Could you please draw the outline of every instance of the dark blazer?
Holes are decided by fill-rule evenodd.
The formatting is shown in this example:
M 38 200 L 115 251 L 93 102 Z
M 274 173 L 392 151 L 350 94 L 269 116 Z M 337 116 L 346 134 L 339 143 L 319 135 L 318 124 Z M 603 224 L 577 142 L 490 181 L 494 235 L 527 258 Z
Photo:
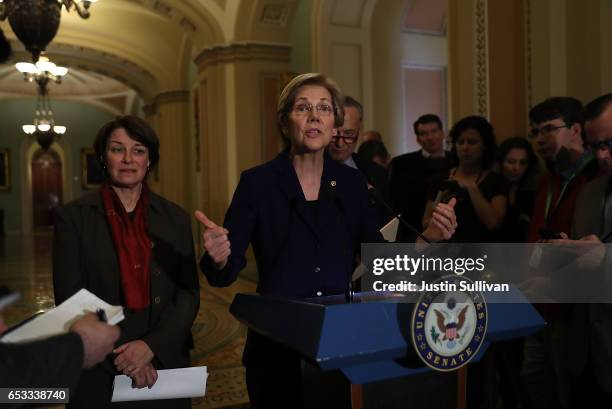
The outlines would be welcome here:
M 211 258 L 206 253 L 199 263 L 209 282 L 215 286 L 226 286 L 232 283 L 246 264 L 245 253 L 249 244 L 252 244 L 259 274 L 258 292 L 262 294 L 299 298 L 344 293 L 361 243 L 382 241 L 373 210 L 368 201 L 367 186 L 360 172 L 335 161 L 325 153 L 318 202 L 307 202 L 288 153 L 284 151 L 271 161 L 243 172 L 224 220 L 224 226 L 228 229 L 232 252 L 223 271 L 215 271 Z M 252 407 L 301 407 L 300 359 L 297 353 L 249 329 L 242 362 L 246 368 L 246 379 Z
M 405 220 L 418 230 L 422 231 L 422 220 L 431 187 L 439 184 L 447 175 L 452 166 L 452 161 L 448 153 L 442 158 L 437 159 L 425 158 L 420 150 L 395 157 L 391 162 L 390 181 L 390 193 L 392 202 L 396 212 L 401 213 Z M 413 234 L 400 224 L 397 241 L 410 241 L 414 239 Z
M 610 340 L 612 336 L 612 304 L 608 303 L 574 304 L 570 322 L 570 330 L 564 338 L 564 345 L 567 349 L 568 364 L 574 377 L 580 376 L 590 358 L 590 364 L 595 378 L 603 389 L 612 395 L 612 344 Z M 612 197 L 605 198 L 611 193 L 610 185 L 612 178 L 605 176 L 595 179 L 583 187 L 577 199 L 573 220 L 572 234 L 573 238 L 578 239 L 590 234 L 595 234 L 601 238 L 612 229 Z M 612 260 L 612 255 L 608 253 L 603 262 L 604 267 L 602 272 L 608 274 L 607 283 L 603 288 L 610 288 L 610 280 Z
M 297 175 L 287 152 L 283 152 L 270 162 L 243 172 L 225 217 L 224 226 L 228 229 L 231 251 L 226 267 L 220 271 L 214 271 L 212 260 L 206 253 L 202 259 L 200 265 L 209 282 L 216 286 L 226 286 L 235 281 L 239 273 L 246 265 L 245 253 L 249 244 L 252 243 L 259 274 L 258 292 L 289 297 L 307 297 L 343 293 L 357 253 L 362 242 L 378 242 L 383 240 L 377 229 L 376 220 L 368 200 L 366 183 L 358 171 L 334 161 L 325 153 L 320 193 L 315 215 L 305 200 Z
M 68 333 L 40 341 L 22 344 L 0 344 L 0 387 L 25 388 L 75 388 L 80 373 L 84 355 L 83 344 L 78 333 Z M 4 404 L 1 407 L 12 408 L 22 407 L 20 403 Z
M 148 213 L 148 232 L 153 243 L 153 251 L 151 263 L 151 304 L 148 309 L 138 312 L 126 310 L 126 319 L 120 323 L 121 336 L 116 345 L 138 339 L 144 340 L 155 354 L 153 365 L 159 369 L 189 366 L 188 351 L 192 344 L 191 327 L 199 308 L 199 287 L 190 219 L 189 215 L 178 206 L 151 192 Z M 85 288 L 112 305 L 123 305 L 120 268 L 110 229 L 105 217 L 100 192 L 95 192 L 84 196 L 59 209 L 56 219 L 53 255 L 53 274 L 55 301 L 58 305 L 81 288 Z M 105 363 L 96 367 L 104 366 L 108 373 L 114 375 L 114 367 L 108 358 Z
M 374 162 L 365 160 L 359 154 L 353 154 L 352 157 L 358 169 L 363 175 L 368 183 L 378 192 L 378 196 L 370 193 L 370 201 L 378 218 L 378 225 L 379 229 L 395 217 L 394 212 L 386 206 L 392 206 L 389 191 L 389 175 L 387 170 L 383 167 Z M 381 203 L 381 199 L 387 204 Z

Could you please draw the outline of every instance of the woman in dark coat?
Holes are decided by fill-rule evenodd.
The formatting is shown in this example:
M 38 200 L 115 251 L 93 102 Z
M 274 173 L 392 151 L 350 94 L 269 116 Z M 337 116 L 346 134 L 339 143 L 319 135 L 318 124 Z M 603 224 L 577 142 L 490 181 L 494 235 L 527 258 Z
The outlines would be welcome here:
M 113 354 L 103 363 L 82 372 L 76 391 L 71 391 L 69 408 L 111 408 L 110 400 L 114 376 L 122 373 L 131 377 L 135 386 L 140 388 L 153 385 L 157 379 L 157 370 L 189 366 L 189 349 L 192 345 L 191 328 L 199 307 L 199 289 L 189 214 L 179 207 L 150 191 L 145 182 L 145 178 L 151 168 L 155 166 L 159 157 L 159 142 L 154 132 L 146 122 L 138 118 L 128 116 L 118 118 L 104 125 L 96 137 L 94 147 L 107 177 L 100 190 L 69 203 L 58 211 L 56 220 L 53 255 L 53 273 L 55 300 L 57 305 L 84 287 L 110 304 L 124 306 L 125 320 L 120 323 L 121 335 Z M 111 407 L 174 407 L 191 408 L 190 399 L 131 402 Z
M 321 74 L 302 74 L 291 81 L 281 93 L 277 111 L 278 123 L 288 148 L 271 161 L 243 172 L 222 226 L 217 225 L 200 212 L 196 212 L 197 219 L 204 225 L 203 239 L 206 252 L 199 264 L 209 282 L 217 287 L 230 285 L 246 265 L 245 255 L 248 245 L 252 244 L 259 274 L 258 293 L 288 297 L 312 297 L 344 293 L 361 243 L 383 241 L 376 227 L 376 219 L 368 200 L 366 183 L 358 171 L 334 161 L 324 151 L 336 133 L 335 129 L 343 124 L 343 99 L 336 85 Z M 252 408 L 302 408 L 300 361 L 297 354 L 254 332 L 249 330 L 243 359 L 246 369 L 246 380 Z M 450 237 L 456 225 L 452 206 L 441 205 L 427 234 L 434 240 Z
M 504 222 L 498 232 L 499 242 L 516 243 L 522 243 L 526 241 L 535 199 L 535 179 L 539 169 L 538 160 L 529 141 L 520 137 L 513 137 L 504 141 L 500 146 L 498 152 L 498 160 L 499 172 L 507 181 L 509 186 L 508 201 L 508 208 Z

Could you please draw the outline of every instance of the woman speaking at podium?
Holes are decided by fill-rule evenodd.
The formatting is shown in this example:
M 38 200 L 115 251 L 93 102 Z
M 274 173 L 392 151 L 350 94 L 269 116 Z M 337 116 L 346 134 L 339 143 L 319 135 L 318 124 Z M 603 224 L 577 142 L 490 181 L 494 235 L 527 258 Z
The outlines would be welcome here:
M 343 98 L 336 84 L 321 74 L 311 73 L 296 76 L 281 93 L 277 109 L 278 123 L 286 149 L 271 161 L 243 172 L 225 217 L 223 226 L 217 225 L 201 212 L 196 212 L 196 217 L 204 226 L 203 240 L 206 251 L 199 265 L 212 286 L 229 286 L 246 264 L 245 253 L 249 244 L 253 246 L 259 277 L 257 291 L 261 294 L 297 298 L 303 298 L 345 293 L 361 242 L 382 242 L 382 237 L 376 227 L 376 218 L 369 204 L 366 183 L 358 171 L 333 160 L 324 152 L 337 128 L 343 124 Z M 300 361 L 296 353 L 254 332 L 249 330 L 243 360 L 246 370 L 246 381 L 252 408 L 277 407 L 302 408 Z M 431 228 L 424 233 L 434 240 L 451 237 L 456 224 L 452 207 L 442 204 L 437 210 Z

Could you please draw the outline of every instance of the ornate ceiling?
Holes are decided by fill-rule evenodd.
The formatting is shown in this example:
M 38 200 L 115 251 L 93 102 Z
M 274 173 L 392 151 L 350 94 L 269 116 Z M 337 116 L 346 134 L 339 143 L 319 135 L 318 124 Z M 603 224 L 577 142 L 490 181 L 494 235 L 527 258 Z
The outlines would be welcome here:
M 273 38 L 280 38 L 279 42 L 287 42 L 291 13 L 299 0 L 102 0 L 92 5 L 90 18 L 84 21 L 75 13 L 62 12 L 60 27 L 57 35 L 47 49 L 50 58 L 58 64 L 67 66 L 72 70 L 78 69 L 73 80 L 67 80 L 63 91 L 52 90 L 52 96 L 93 95 L 108 85 L 114 94 L 118 82 L 131 89 L 141 96 L 145 104 L 153 100 L 156 95 L 165 92 L 189 89 L 194 58 L 207 48 L 215 45 L 238 41 L 269 41 Z M 27 60 L 27 56 L 5 20 L 0 26 L 17 51 L 12 63 L 18 60 Z M 8 79 L 8 70 L 4 70 L 2 90 L 22 89 L 17 85 L 7 88 L 3 85 Z M 279 22 L 273 21 L 278 16 Z

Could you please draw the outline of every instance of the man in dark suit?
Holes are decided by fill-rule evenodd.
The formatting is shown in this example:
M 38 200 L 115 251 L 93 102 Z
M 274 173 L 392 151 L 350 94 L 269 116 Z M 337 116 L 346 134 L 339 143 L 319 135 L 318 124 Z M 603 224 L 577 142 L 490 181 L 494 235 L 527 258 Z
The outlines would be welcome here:
M 354 152 L 360 135 L 363 117 L 363 108 L 360 102 L 349 96 L 346 96 L 344 102 L 344 121 L 343 125 L 337 129 L 337 133 L 333 138 L 327 149 L 328 152 L 333 159 L 355 169 L 359 170 L 366 180 L 368 184 L 368 189 L 374 189 L 379 193 L 370 195 L 378 219 L 378 223 L 379 228 L 385 225 L 394 216 L 381 201 L 389 204 L 388 181 L 388 174 L 385 168 L 373 162 L 366 160 Z
M 391 199 L 396 211 L 404 217 L 406 221 L 418 230 L 422 230 L 422 221 L 430 187 L 440 180 L 446 177 L 448 169 L 452 166 L 451 161 L 444 148 L 444 134 L 440 118 L 433 114 L 427 114 L 418 118 L 413 126 L 417 141 L 422 149 L 415 152 L 403 154 L 393 159 L 391 163 L 390 189 Z M 413 241 L 413 233 L 400 224 L 396 241 Z
M 90 314 L 75 322 L 71 327 L 69 333 L 34 342 L 19 344 L 0 344 L 0 387 L 21 388 L 35 387 L 42 388 L 60 387 L 75 388 L 82 368 L 89 368 L 103 360 L 113 349 L 114 343 L 119 337 L 120 332 L 118 326 L 111 326 L 101 322 L 94 314 Z M 0 334 L 6 329 L 0 311 Z M 7 407 L 21 407 L 18 403 Z
M 609 341 L 612 336 L 612 303 L 599 303 L 582 303 L 574 305 L 569 319 L 569 325 L 562 342 L 563 354 L 568 360 L 567 364 L 572 379 L 570 391 L 571 408 L 596 406 L 598 402 L 612 401 L 612 346 Z M 587 242 L 598 244 L 603 240 L 610 242 L 609 232 L 612 228 L 612 147 L 612 93 L 597 98 L 585 107 L 585 127 L 586 141 L 596 156 L 599 166 L 606 174 L 585 185 L 577 198 L 571 234 L 583 244 Z M 604 274 L 610 272 L 611 255 L 602 253 L 602 267 L 597 270 Z M 561 243 L 576 242 L 572 240 L 562 240 Z M 597 279 L 597 275 L 591 279 Z

